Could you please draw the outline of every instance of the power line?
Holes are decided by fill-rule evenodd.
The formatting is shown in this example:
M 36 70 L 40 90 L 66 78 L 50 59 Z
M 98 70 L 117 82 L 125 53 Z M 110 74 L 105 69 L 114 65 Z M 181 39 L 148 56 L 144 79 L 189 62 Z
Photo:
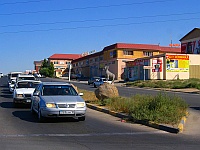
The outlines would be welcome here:
M 180 21 L 185 21 L 198 19 L 200 18 L 190 18 L 186 19 L 187 18 L 183 19 L 173 19 L 169 20 L 153 21 L 145 22 L 129 23 L 114 24 L 102 25 L 89 26 L 83 27 L 84 26 L 80 27 L 76 27 L 62 28 L 46 29 L 30 30 L 18 31 L 14 31 L 0 32 L 0 34 L 11 34 L 24 33 L 39 32 L 57 31 L 66 30 L 84 29 L 93 28 L 111 27 L 118 26 L 136 25 L 140 24 L 144 24 L 159 23 L 171 22 Z
M 4 16 L 11 15 L 21 15 L 28 14 L 43 13 L 55 12 L 64 11 L 82 10 L 89 9 L 105 8 L 112 7 L 127 6 L 134 5 L 149 4 L 155 3 L 159 3 L 171 1 L 176 1 L 174 0 L 157 0 L 155 1 L 143 2 L 131 3 L 117 4 L 109 5 L 95 6 L 87 7 L 71 8 L 58 9 L 50 10 L 33 11 L 25 12 L 20 12 L 10 13 L 4 14 L 0 14 L 1 16 L 6 15 Z
M 181 13 L 173 14 L 168 14 L 154 15 L 144 16 L 128 17 L 114 18 L 110 18 L 104 19 L 106 18 L 101 19 L 97 19 L 85 20 L 80 20 L 68 21 L 52 22 L 48 22 L 34 23 L 20 24 L 16 24 L 4 25 L 0 26 L 2 28 L 9 27 L 13 27 L 28 26 L 34 26 L 45 25 L 60 24 L 76 23 L 90 22 L 103 21 L 121 20 L 132 19 L 150 18 L 157 17 L 162 17 L 175 16 L 190 15 L 199 14 L 200 12 L 189 12 L 185 13 Z
M 51 0 L 32 0 L 30 1 L 26 1 L 16 2 L 12 2 L 0 3 L 0 6 L 4 5 L 8 5 L 21 4 L 34 3 L 40 2 L 53 1 Z

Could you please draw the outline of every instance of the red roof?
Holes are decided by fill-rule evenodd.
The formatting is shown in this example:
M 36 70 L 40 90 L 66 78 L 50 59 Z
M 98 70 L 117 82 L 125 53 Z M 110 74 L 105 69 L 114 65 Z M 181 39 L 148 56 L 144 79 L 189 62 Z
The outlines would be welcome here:
M 181 53 L 181 48 L 179 47 L 175 48 L 177 47 L 165 47 L 161 46 L 160 48 L 160 52 L 170 52 L 177 53 Z
M 105 51 L 113 49 L 118 49 L 122 48 L 133 49 L 150 50 L 156 50 L 162 52 L 174 52 L 181 53 L 181 48 L 169 47 L 165 47 L 157 45 L 149 44 L 133 44 L 121 43 L 117 43 L 112 45 L 111 45 L 104 48 L 103 51 Z
M 51 59 L 62 59 L 67 60 L 68 59 L 72 60 L 82 57 L 82 55 L 80 54 L 54 54 L 48 58 Z

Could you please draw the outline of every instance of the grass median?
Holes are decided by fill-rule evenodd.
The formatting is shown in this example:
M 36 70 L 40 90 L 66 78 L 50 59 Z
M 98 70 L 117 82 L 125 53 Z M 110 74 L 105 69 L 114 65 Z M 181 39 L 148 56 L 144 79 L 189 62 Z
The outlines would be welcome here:
M 183 99 L 176 95 L 172 95 L 172 96 L 168 95 L 164 92 L 161 92 L 155 96 L 149 95 L 140 95 L 138 94 L 131 97 L 117 97 L 106 99 L 102 101 L 98 100 L 95 95 L 95 93 L 90 91 L 79 89 L 78 90 L 78 91 L 83 93 L 83 99 L 88 103 L 97 104 L 95 105 L 103 106 L 113 111 L 124 113 L 132 117 L 132 121 L 136 120 L 151 121 L 156 123 L 173 125 L 173 126 L 178 124 L 184 115 L 185 117 L 188 106 L 189 105 L 185 103 Z
M 140 80 L 129 82 L 126 83 L 127 86 L 131 86 L 144 87 L 159 88 L 163 88 L 178 89 L 191 88 L 195 88 L 200 90 L 200 79 L 196 79 L 192 78 L 191 79 L 183 80 L 177 79 L 179 80 L 145 80 L 147 81 Z

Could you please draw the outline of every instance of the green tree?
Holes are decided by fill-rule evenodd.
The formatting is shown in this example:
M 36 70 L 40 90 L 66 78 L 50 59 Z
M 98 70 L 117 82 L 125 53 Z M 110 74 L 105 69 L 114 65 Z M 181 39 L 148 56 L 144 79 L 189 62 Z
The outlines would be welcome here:
M 54 64 L 51 62 L 48 68 L 49 70 L 49 77 L 53 77 L 54 75 Z
M 45 58 L 42 64 L 41 68 L 48 68 L 49 64 L 48 66 L 48 62 Z
M 54 75 L 54 66 L 52 62 L 49 64 L 47 60 L 45 58 L 40 69 L 40 74 L 47 77 L 53 77 Z

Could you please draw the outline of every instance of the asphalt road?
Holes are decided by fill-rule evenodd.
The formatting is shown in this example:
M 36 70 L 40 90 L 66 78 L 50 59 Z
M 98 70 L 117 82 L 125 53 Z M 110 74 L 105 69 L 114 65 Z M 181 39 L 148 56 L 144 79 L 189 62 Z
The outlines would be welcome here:
M 185 134 L 173 134 L 162 131 L 137 124 L 124 123 L 120 121 L 120 119 L 91 109 L 87 109 L 86 120 L 87 121 L 81 122 L 71 119 L 53 120 L 49 120 L 45 123 L 38 123 L 37 117 L 32 115 L 29 107 L 14 108 L 12 104 L 12 95 L 8 91 L 6 83 L 6 78 L 1 78 L 0 81 L 0 145 L 2 150 L 31 150 L 35 149 L 50 150 L 60 150 L 64 149 L 75 150 L 79 149 L 92 150 L 108 150 L 113 149 L 117 150 L 126 149 L 149 149 L 176 149 L 180 150 L 185 149 L 199 149 L 200 145 L 200 139 L 198 135 L 189 133 Z

